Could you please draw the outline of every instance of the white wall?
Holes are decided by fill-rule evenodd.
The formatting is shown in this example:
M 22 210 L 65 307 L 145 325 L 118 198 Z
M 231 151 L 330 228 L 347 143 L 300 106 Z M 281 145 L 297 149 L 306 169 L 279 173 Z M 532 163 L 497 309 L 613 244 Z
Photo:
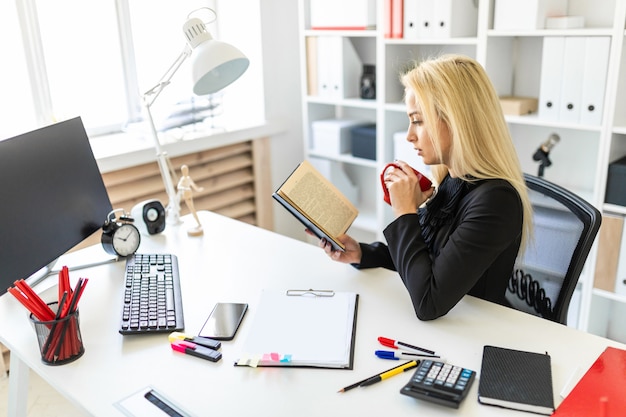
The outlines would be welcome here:
M 304 158 L 304 151 L 302 131 L 302 104 L 300 84 L 298 2 L 294 0 L 217 0 L 219 35 L 221 40 L 230 42 L 240 48 L 250 59 L 249 71 L 229 87 L 228 95 L 247 94 L 243 107 L 239 99 L 236 110 L 230 117 L 236 126 L 239 119 L 241 124 L 254 114 L 259 114 L 257 106 L 264 106 L 265 120 L 284 126 L 284 133 L 271 137 L 271 174 L 273 191 L 277 188 Z M 306 240 L 303 226 L 281 207 L 268 195 L 266 197 L 274 209 L 274 231 L 301 240 Z M 261 91 L 262 96 L 258 101 L 257 91 Z M 262 88 L 258 88 L 258 83 L 263 83 Z
M 284 180 L 304 157 L 302 127 L 299 50 L 298 2 L 294 0 L 260 0 L 261 24 L 265 102 L 265 112 L 267 120 L 280 122 L 286 127 L 285 133 L 273 137 L 271 143 L 271 160 L 273 189 L 277 189 Z M 303 226 L 273 201 L 276 232 L 302 240 L 306 239 Z

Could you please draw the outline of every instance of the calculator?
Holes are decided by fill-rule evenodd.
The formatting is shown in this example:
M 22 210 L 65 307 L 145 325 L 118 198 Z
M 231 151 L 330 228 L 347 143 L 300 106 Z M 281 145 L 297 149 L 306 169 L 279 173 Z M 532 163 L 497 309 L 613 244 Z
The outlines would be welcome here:
M 465 368 L 437 361 L 429 360 L 422 360 L 410 380 L 401 390 L 401 394 L 455 408 L 458 408 L 461 402 L 467 394 L 475 378 L 476 372 Z

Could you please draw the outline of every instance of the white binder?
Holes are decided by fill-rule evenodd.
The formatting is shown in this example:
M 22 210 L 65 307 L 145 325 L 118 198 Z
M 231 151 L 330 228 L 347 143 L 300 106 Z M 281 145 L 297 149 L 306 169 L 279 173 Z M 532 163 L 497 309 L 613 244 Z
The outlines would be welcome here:
M 429 7 L 433 8 L 433 22 L 431 29 L 431 37 L 436 38 L 446 38 L 457 37 L 476 36 L 477 32 L 477 16 L 478 10 L 473 1 L 465 0 L 432 0 L 428 1 L 433 4 Z
M 496 0 L 494 7 L 494 29 L 503 31 L 512 30 L 536 30 L 545 28 L 546 17 L 563 16 L 567 15 L 568 8 L 567 0 Z
M 403 38 L 408 39 L 415 39 L 419 38 L 419 29 L 420 21 L 419 17 L 422 13 L 419 7 L 421 0 L 404 0 L 404 23 Z
M 317 48 L 318 54 L 317 58 L 318 66 L 318 93 L 319 97 L 331 99 L 354 98 L 358 97 L 359 86 L 362 69 L 362 64 L 354 47 L 348 38 L 337 36 L 319 36 Z
M 417 23 L 418 27 L 417 32 L 418 38 L 425 39 L 432 38 L 433 27 L 434 23 L 434 4 L 433 0 L 416 0 L 418 12 L 417 19 Z
M 563 60 L 563 69 L 561 91 L 561 98 L 559 114 L 559 121 L 565 122 L 580 123 L 582 91 L 585 64 L 586 48 L 586 37 L 565 37 Z
M 540 90 L 539 107 L 538 112 L 541 119 L 556 121 L 559 117 L 560 104 L 561 100 L 561 78 L 563 74 L 563 61 L 565 37 L 545 37 L 543 41 Z
M 584 79 L 582 87 L 581 106 L 580 122 L 583 124 L 596 125 L 600 125 L 602 121 L 604 96 L 606 84 L 610 46 L 610 37 L 586 37 L 586 52 L 584 72 Z
M 310 24 L 313 29 L 357 30 L 372 29 L 376 27 L 376 0 L 310 0 Z M 332 9 L 332 13 L 328 12 Z
M 405 6 L 405 38 L 412 38 L 416 37 L 421 39 L 444 38 L 472 36 L 476 36 L 477 30 L 477 9 L 473 1 L 465 0 L 404 0 Z M 417 26 L 417 31 L 412 30 L 413 26 Z

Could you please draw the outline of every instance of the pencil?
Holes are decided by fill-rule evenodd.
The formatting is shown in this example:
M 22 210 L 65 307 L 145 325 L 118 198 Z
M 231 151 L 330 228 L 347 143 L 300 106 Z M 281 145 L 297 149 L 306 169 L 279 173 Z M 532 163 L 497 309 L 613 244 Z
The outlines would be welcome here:
M 383 380 L 401 373 L 414 368 L 418 366 L 418 361 L 411 361 L 406 363 L 402 366 L 382 373 L 378 375 L 374 376 L 367 380 L 363 382 L 360 386 L 362 387 L 374 384 Z
M 357 382 L 343 388 L 338 391 L 338 393 L 342 393 L 352 389 L 358 387 L 362 384 L 374 378 L 378 377 L 382 374 L 396 370 L 396 369 L 404 367 L 412 363 L 412 362 L 417 364 L 416 361 L 409 361 L 404 363 L 377 374 L 373 376 L 369 377 Z

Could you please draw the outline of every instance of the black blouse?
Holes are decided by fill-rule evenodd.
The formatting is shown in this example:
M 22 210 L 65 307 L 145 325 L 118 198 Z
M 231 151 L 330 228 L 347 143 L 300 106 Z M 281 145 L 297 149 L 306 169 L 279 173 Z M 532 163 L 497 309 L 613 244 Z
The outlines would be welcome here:
M 377 242 L 370 244 L 361 243 L 362 255 L 361 263 L 353 265 L 358 268 L 382 267 L 398 271 L 408 291 L 418 318 L 422 320 L 431 320 L 444 315 L 457 304 L 464 295 L 468 294 L 507 306 L 504 297 L 507 285 L 520 245 L 522 229 L 523 211 L 521 201 L 515 189 L 506 181 L 497 179 L 469 182 L 447 176 L 440 185 L 435 196 L 418 213 L 401 216 L 388 225 L 384 232 L 387 243 Z

